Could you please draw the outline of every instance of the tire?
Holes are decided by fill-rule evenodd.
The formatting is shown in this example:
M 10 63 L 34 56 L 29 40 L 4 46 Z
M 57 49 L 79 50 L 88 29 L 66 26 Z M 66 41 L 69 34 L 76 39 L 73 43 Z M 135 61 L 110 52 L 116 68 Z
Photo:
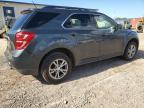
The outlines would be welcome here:
M 66 54 L 60 52 L 56 52 L 54 53 L 53 53 L 45 58 L 41 66 L 41 75 L 43 79 L 46 83 L 55 84 L 61 83 L 61 82 L 65 80 L 70 73 L 72 69 L 72 63 L 70 59 Z
M 137 32 L 139 33 L 143 33 L 143 28 L 144 27 L 140 26 L 138 27 L 137 28 Z
M 126 59 L 126 60 L 133 60 L 135 58 L 136 55 L 138 50 L 138 44 L 136 42 L 132 41 L 128 43 L 128 44 L 125 50 L 124 55 L 123 55 L 124 59 Z M 133 50 L 132 50 L 132 47 L 133 47 Z M 130 54 L 130 53 L 132 53 Z M 135 47 L 135 48 L 134 48 Z M 131 56 L 130 56 L 131 55 Z

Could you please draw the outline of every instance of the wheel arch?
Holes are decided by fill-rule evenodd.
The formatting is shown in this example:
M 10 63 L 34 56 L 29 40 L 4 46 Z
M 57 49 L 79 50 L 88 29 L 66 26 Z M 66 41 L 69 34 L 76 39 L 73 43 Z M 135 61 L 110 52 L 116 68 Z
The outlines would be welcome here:
M 133 38 L 129 40 L 127 44 L 127 45 L 131 42 L 136 42 L 139 48 L 139 40 L 137 38 Z
M 136 47 L 139 47 L 139 40 L 136 38 L 133 38 L 129 39 L 129 40 L 126 45 L 123 53 L 124 54 L 129 43 L 132 42 L 136 42 L 138 46 Z
M 51 54 L 56 52 L 60 52 L 65 54 L 69 57 L 72 62 L 72 67 L 76 66 L 75 65 L 75 58 L 73 53 L 71 53 L 73 52 L 66 48 L 57 48 L 55 49 L 54 49 L 46 53 L 42 58 L 39 65 L 39 72 L 40 74 L 42 64 L 45 58 Z

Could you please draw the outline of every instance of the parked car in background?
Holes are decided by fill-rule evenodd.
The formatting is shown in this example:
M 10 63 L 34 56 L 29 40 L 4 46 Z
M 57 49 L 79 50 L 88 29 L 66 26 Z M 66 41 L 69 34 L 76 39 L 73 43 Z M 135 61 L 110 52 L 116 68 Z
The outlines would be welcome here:
M 135 56 L 137 52 L 139 44 L 138 36 L 136 32 L 130 30 L 122 29 L 120 25 L 119 25 L 112 19 L 106 15 L 98 12 L 92 9 L 78 8 L 70 7 L 52 6 L 48 6 L 41 9 L 38 9 L 23 11 L 21 17 L 17 19 L 17 20 L 10 30 L 7 32 L 6 37 L 8 41 L 8 46 L 5 54 L 9 61 L 11 65 L 25 74 L 31 74 L 36 76 L 41 75 L 44 81 L 51 83 L 59 83 L 67 78 L 68 74 L 70 74 L 72 69 L 76 66 L 84 64 L 102 60 L 118 56 L 122 56 L 128 60 L 132 60 Z

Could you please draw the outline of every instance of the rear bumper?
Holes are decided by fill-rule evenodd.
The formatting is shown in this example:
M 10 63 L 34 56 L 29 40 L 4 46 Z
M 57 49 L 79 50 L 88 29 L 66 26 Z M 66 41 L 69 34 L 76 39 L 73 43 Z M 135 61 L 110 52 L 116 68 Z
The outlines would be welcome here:
M 37 65 L 35 61 L 34 61 L 28 56 L 24 57 L 26 58 L 22 57 L 13 57 L 11 53 L 7 50 L 6 49 L 5 54 L 6 58 L 8 63 L 12 69 L 14 69 L 18 70 L 21 74 L 28 75 L 38 76 L 39 72 L 38 71 L 38 65 L 36 68 L 36 64 Z

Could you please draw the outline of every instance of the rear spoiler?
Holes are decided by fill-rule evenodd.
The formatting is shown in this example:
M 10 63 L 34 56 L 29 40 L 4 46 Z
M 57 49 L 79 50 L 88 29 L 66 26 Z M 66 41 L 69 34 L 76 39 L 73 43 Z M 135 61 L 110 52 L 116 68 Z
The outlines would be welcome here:
M 27 14 L 37 10 L 40 10 L 38 9 L 26 9 L 28 10 L 24 10 L 19 13 L 23 14 Z

